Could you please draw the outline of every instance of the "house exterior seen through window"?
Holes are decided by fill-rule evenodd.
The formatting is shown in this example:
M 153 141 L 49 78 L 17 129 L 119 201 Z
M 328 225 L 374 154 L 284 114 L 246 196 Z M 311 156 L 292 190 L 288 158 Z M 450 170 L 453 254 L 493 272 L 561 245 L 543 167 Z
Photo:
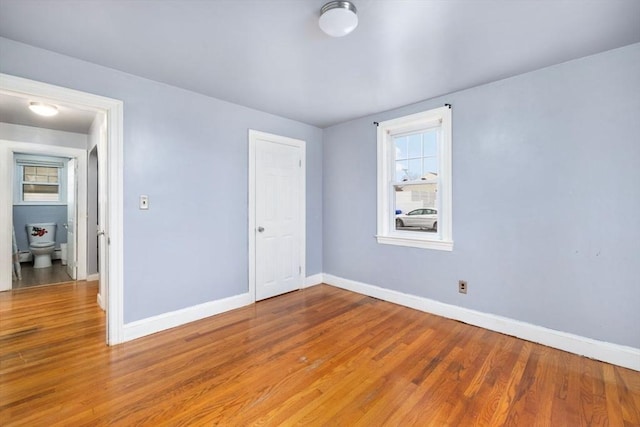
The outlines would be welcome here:
M 451 110 L 448 106 L 379 123 L 378 130 L 378 229 L 377 238 L 379 243 L 445 250 L 452 250 L 451 197 Z

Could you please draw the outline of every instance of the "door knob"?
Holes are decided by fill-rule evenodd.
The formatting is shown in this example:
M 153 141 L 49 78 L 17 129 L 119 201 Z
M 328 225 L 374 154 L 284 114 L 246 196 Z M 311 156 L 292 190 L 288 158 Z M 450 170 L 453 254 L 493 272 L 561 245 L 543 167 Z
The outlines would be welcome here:
M 97 236 L 101 236 L 106 234 L 105 233 L 104 231 L 97 231 Z
M 265 227 L 259 226 L 257 230 L 257 231 L 261 233 L 264 232 L 265 229 L 263 228 Z

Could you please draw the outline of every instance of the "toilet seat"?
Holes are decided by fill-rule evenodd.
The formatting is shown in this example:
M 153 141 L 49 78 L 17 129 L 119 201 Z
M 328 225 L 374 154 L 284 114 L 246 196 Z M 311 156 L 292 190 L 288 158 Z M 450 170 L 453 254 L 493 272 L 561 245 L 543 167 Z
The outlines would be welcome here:
M 39 249 L 45 249 L 55 245 L 55 242 L 35 242 L 30 244 L 30 248 Z

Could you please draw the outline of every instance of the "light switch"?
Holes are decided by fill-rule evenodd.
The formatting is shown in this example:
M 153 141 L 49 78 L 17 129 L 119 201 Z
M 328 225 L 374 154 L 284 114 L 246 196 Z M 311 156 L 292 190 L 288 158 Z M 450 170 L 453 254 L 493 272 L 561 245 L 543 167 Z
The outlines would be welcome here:
M 145 210 L 149 209 L 149 199 L 147 195 L 141 195 L 139 201 L 139 209 L 144 210 Z

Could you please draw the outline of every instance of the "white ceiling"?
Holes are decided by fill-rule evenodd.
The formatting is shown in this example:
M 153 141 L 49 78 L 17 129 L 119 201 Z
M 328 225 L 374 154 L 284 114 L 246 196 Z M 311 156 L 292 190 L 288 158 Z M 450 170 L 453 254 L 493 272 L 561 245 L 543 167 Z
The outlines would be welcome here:
M 317 20 L 324 0 L 174 0 L 154 1 L 132 0 L 0 0 L 0 32 L 1 36 L 148 78 L 321 127 L 404 105 L 640 41 L 640 0 L 353 0 L 358 9 L 360 24 L 352 34 L 342 38 L 330 38 L 319 30 Z
M 56 106 L 59 112 L 57 116 L 47 117 L 39 116 L 28 109 L 31 98 L 18 97 L 0 93 L 0 122 L 35 127 L 86 134 L 88 134 L 92 123 L 96 116 L 96 112 L 82 110 L 59 104 Z

